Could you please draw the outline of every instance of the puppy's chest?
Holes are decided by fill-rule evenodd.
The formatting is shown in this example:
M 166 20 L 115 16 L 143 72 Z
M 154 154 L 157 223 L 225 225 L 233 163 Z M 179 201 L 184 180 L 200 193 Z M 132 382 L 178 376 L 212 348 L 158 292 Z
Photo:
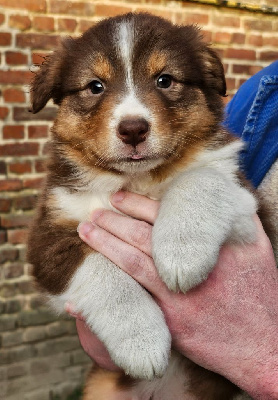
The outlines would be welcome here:
M 50 190 L 49 199 L 50 199 L 49 203 L 52 214 L 54 213 L 57 218 L 75 220 L 79 222 L 87 220 L 90 218 L 90 214 L 96 209 L 103 208 L 118 211 L 110 204 L 110 198 L 112 194 L 119 190 L 124 190 L 143 195 L 155 200 L 160 200 L 172 181 L 172 178 L 168 178 L 164 181 L 160 183 L 155 183 L 150 177 L 146 176 L 147 177 L 135 178 L 120 178 L 116 177 L 114 181 L 108 184 L 97 182 L 97 179 L 90 187 L 77 190 L 73 192 L 63 187 L 56 187 Z

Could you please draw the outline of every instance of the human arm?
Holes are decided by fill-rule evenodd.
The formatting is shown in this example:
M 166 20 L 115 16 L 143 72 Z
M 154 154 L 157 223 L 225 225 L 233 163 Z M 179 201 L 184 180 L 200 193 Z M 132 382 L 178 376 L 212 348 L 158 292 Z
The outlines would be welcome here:
M 174 347 L 197 363 L 226 377 L 246 391 L 255 399 L 266 399 L 270 400 L 278 398 L 278 318 L 276 313 L 278 302 L 278 275 L 270 244 L 257 218 L 256 219 L 258 238 L 256 243 L 251 245 L 226 245 L 221 251 L 218 262 L 208 280 L 186 294 L 177 294 L 169 291 L 157 274 L 151 255 L 151 236 L 152 226 L 158 213 L 159 203 L 137 195 L 126 193 L 120 201 L 112 200 L 112 205 L 133 218 L 102 210 L 94 213 L 92 217 L 93 224 L 81 225 L 79 229 L 80 237 L 95 249 L 109 258 L 146 288 L 154 297 L 162 309 L 172 335 Z

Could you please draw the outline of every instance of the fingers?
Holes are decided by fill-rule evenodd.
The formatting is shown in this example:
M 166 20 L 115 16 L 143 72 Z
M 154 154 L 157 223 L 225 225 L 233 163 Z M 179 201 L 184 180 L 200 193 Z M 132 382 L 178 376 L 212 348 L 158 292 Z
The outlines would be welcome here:
M 92 214 L 91 219 L 92 223 L 109 232 L 123 241 L 140 250 L 145 253 L 149 256 L 151 256 L 151 239 L 152 227 L 147 223 L 143 221 L 139 221 L 135 219 L 121 215 L 112 211 L 104 210 L 97 210 Z
M 114 236 L 105 230 L 97 226 L 95 226 L 89 223 L 82 223 L 79 227 L 79 237 L 95 250 L 101 253 L 124 271 L 130 275 L 151 293 L 158 298 L 168 291 L 165 285 L 161 280 L 154 265 L 152 258 L 138 249 Z
M 101 367 L 112 371 L 116 371 L 120 370 L 112 361 L 110 357 L 108 352 L 103 344 L 98 338 L 87 326 L 84 321 L 78 319 L 76 322 L 77 331 L 78 333 L 80 342 L 85 352 Z
M 121 191 L 116 193 L 112 196 L 110 200 L 112 205 L 116 208 L 123 213 L 139 220 L 145 221 L 151 224 L 153 224 L 158 214 L 159 206 L 159 202 L 155 200 L 152 200 L 144 196 L 128 192 Z

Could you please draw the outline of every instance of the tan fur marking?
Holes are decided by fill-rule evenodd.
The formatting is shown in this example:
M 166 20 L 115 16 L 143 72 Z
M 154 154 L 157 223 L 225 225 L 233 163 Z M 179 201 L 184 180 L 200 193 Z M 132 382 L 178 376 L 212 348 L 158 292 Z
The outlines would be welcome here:
M 148 61 L 147 66 L 148 71 L 150 75 L 150 76 L 154 76 L 161 72 L 165 67 L 166 66 L 167 58 L 166 54 L 161 52 L 156 51 L 152 53 Z
M 132 400 L 132 394 L 130 390 L 130 386 L 119 385 L 119 381 L 122 377 L 124 373 L 118 372 L 112 372 L 96 367 L 94 367 L 92 371 L 87 380 L 82 400 Z
M 96 59 L 96 62 L 94 62 L 93 69 L 97 77 L 104 81 L 110 80 L 113 74 L 113 68 L 107 58 L 100 54 Z

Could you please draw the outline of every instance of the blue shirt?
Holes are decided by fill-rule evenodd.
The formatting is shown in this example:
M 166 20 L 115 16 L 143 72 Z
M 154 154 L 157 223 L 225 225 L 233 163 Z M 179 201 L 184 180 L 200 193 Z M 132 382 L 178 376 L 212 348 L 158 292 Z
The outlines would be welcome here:
M 231 132 L 240 137 L 245 143 L 245 149 L 242 151 L 241 158 L 242 167 L 247 177 L 253 184 L 256 188 L 260 183 L 278 156 L 278 60 L 252 77 L 243 84 L 226 108 L 226 118 L 225 125 Z

